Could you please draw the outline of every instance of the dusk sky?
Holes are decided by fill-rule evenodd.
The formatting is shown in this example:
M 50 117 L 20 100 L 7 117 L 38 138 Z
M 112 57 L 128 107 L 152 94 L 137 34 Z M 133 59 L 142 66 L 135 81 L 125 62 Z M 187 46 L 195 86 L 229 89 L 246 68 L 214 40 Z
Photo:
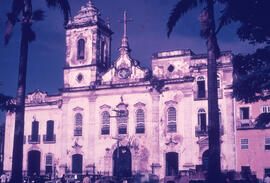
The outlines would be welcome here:
M 196 9 L 190 13 L 186 14 L 183 18 L 177 25 L 172 33 L 171 37 L 168 39 L 166 35 L 166 24 L 171 10 L 178 0 L 93 0 L 94 5 L 100 10 L 103 20 L 109 18 L 112 30 L 114 33 L 112 37 L 112 63 L 117 58 L 119 54 L 118 50 L 123 32 L 123 24 L 118 23 L 118 20 L 123 19 L 123 11 L 127 9 L 128 18 L 132 18 L 134 21 L 128 24 L 128 37 L 131 50 L 132 48 L 131 57 L 141 62 L 143 66 L 151 67 L 151 57 L 154 52 L 189 48 L 196 53 L 206 53 L 205 41 L 199 36 L 200 26 L 198 19 L 199 13 L 201 8 Z M 58 89 L 63 86 L 63 68 L 65 60 L 65 30 L 63 26 L 63 17 L 58 9 L 48 9 L 45 4 L 45 0 L 33 0 L 33 9 L 44 9 L 46 17 L 44 21 L 33 23 L 33 29 L 36 34 L 36 41 L 30 43 L 28 59 L 27 86 L 27 93 L 32 92 L 37 89 L 48 92 L 48 94 L 53 94 L 58 93 Z M 11 8 L 11 0 L 1 0 L 0 15 L 0 92 L 15 97 L 17 85 L 19 54 L 20 39 L 21 33 L 19 24 L 16 24 L 10 43 L 4 47 L 4 34 L 5 30 L 6 14 Z M 221 50 L 232 50 L 233 53 L 247 53 L 254 48 L 246 43 L 241 42 L 235 34 L 237 25 L 234 24 L 223 29 L 218 36 L 218 40 Z M 72 13 L 72 17 L 77 14 L 81 6 L 86 4 L 88 0 L 70 0 Z M 4 119 L 2 113 L 0 116 L 0 124 Z

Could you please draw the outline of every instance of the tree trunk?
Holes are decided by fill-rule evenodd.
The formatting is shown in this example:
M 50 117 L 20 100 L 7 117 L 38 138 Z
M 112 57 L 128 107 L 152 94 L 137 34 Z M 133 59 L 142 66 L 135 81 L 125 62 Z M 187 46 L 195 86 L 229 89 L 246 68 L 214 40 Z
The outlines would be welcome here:
M 217 81 L 217 65 L 216 60 L 219 55 L 219 50 L 215 33 L 214 4 L 213 0 L 209 0 L 207 3 L 207 9 L 209 20 L 209 34 L 207 37 L 207 43 L 206 41 L 208 60 L 207 70 L 208 78 L 208 101 L 209 131 L 209 153 L 208 176 L 207 178 L 209 183 L 215 183 L 219 182 L 221 173 L 220 154 L 220 130 L 219 123 L 218 104 Z
M 14 141 L 13 148 L 12 167 L 12 171 L 11 182 L 14 183 L 18 183 L 22 182 L 22 174 L 23 156 L 23 152 L 24 130 L 24 124 L 25 104 L 25 100 L 26 78 L 27 67 L 28 45 L 29 41 L 28 43 L 27 31 L 31 25 L 28 21 L 22 23 L 22 35 L 21 39 L 20 58 L 19 68 L 18 85 L 17 92 L 16 105 L 15 122 Z

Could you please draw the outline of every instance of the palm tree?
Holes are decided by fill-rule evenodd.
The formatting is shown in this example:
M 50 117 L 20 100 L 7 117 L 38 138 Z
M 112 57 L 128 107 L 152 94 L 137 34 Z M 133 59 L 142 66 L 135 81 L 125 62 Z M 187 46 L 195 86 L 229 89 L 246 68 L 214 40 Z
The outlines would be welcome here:
M 222 21 L 218 29 L 216 30 L 215 20 L 214 13 L 214 5 L 217 0 L 180 0 L 172 11 L 167 24 L 168 30 L 168 37 L 169 37 L 174 27 L 179 19 L 183 17 L 183 15 L 200 4 L 204 4 L 205 6 L 201 12 L 199 19 L 202 25 L 201 35 L 205 40 L 206 38 L 207 55 L 208 87 L 208 107 L 209 125 L 208 129 L 209 145 L 209 153 L 208 174 L 207 178 L 209 183 L 214 183 L 219 182 L 220 177 L 221 173 L 220 154 L 220 133 L 218 111 L 217 83 L 217 66 L 216 59 L 220 56 L 219 47 L 217 41 L 216 35 L 221 28 L 226 22 Z M 221 4 L 225 2 L 225 0 L 218 0 Z
M 14 139 L 12 161 L 12 170 L 11 183 L 18 183 L 22 182 L 22 174 L 23 152 L 24 126 L 25 100 L 26 78 L 27 67 L 28 47 L 29 43 L 35 39 L 35 35 L 31 27 L 31 26 L 34 21 L 43 20 L 43 11 L 39 10 L 32 12 L 32 0 L 13 0 L 12 8 L 11 13 L 8 13 L 8 23 L 5 36 L 5 43 L 7 44 L 9 40 L 13 26 L 18 22 L 20 22 L 22 26 L 21 29 L 22 32 L 20 50 L 19 72 L 18 81 L 16 101 L 15 124 Z M 48 7 L 56 7 L 58 6 L 64 15 L 65 23 L 66 25 L 70 17 L 70 8 L 68 0 L 45 0 Z M 20 20 L 19 17 L 22 12 L 22 16 Z

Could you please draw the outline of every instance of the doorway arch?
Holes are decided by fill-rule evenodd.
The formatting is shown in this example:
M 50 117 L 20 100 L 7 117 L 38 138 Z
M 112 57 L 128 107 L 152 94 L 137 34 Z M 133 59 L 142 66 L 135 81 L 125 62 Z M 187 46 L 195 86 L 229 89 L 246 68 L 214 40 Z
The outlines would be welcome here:
M 178 153 L 174 152 L 169 152 L 167 153 L 166 154 L 166 176 L 174 176 L 178 175 Z
M 131 153 L 128 147 L 124 146 L 122 146 L 120 147 L 115 149 L 113 153 L 113 176 L 115 176 L 121 179 L 125 178 L 133 176 L 132 175 L 132 160 Z
M 34 150 L 32 150 L 28 152 L 28 163 L 27 161 L 28 169 L 28 176 L 33 176 L 34 174 L 36 175 L 40 175 L 40 159 L 41 155 L 40 151 Z
M 209 156 L 209 150 L 208 150 L 204 151 L 204 153 L 202 155 L 202 160 L 203 170 L 208 170 Z

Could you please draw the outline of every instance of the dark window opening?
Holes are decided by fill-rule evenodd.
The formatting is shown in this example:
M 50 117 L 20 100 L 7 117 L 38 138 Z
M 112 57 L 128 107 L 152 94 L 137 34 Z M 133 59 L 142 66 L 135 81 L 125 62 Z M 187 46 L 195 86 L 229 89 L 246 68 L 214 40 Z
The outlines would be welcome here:
M 206 132 L 207 131 L 206 118 L 206 113 L 204 112 L 199 112 L 198 116 L 198 120 L 200 128 L 201 131 Z
M 50 120 L 51 121 L 47 121 L 47 125 L 46 136 L 46 141 L 53 141 L 54 140 L 53 136 L 54 138 L 54 121 Z
M 240 119 L 249 119 L 249 107 L 241 107 L 240 110 Z
M 168 152 L 170 153 L 166 153 L 166 176 L 174 176 L 178 175 L 178 153 L 174 152 Z
M 75 154 L 73 155 L 72 156 L 72 173 L 82 173 L 82 168 L 83 156 L 79 154 Z
M 198 98 L 205 98 L 206 96 L 205 81 L 197 81 L 198 91 Z
M 77 55 L 77 59 L 79 60 L 84 59 L 85 51 L 85 41 L 82 39 L 81 39 L 79 40 L 78 41 Z
M 170 72 L 173 72 L 174 70 L 174 66 L 172 65 L 171 64 L 168 68 L 169 73 Z
M 28 162 L 27 160 L 28 168 L 28 176 L 39 175 L 40 173 L 40 152 L 35 150 L 33 150 L 28 152 Z
M 33 142 L 37 142 L 38 141 L 39 127 L 39 122 L 37 121 L 33 121 L 32 124 L 32 128 L 31 141 Z

